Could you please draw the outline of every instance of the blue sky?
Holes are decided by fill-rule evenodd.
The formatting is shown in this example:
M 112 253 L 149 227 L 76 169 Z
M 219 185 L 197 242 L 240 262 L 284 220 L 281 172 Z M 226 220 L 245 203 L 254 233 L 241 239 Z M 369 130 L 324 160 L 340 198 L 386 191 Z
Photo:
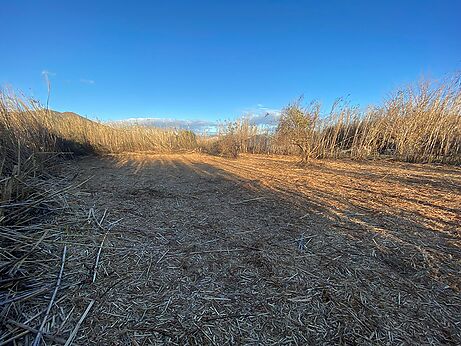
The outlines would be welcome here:
M 214 120 L 233 118 L 244 113 L 279 109 L 302 94 L 308 99 L 318 99 L 328 105 L 337 97 L 345 96 L 354 104 L 378 103 L 390 92 L 399 86 L 417 80 L 422 76 L 439 77 L 461 69 L 461 1 L 251 1 L 48 1 L 0 0 L 0 19 L 2 34 L 2 51 L 0 55 L 0 85 L 10 85 L 45 102 L 47 89 L 43 77 L 47 73 L 52 85 L 51 108 L 61 111 L 71 111 L 103 120 L 143 117 Z

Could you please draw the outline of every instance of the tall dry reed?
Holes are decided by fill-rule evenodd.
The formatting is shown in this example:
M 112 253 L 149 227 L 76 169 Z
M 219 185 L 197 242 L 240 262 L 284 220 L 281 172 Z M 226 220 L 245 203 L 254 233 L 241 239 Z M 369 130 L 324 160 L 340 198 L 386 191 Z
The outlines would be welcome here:
M 254 125 L 248 117 L 221 124 L 218 128 L 218 134 L 212 138 L 200 138 L 190 131 L 180 130 L 168 130 L 137 126 L 116 127 L 88 120 L 72 113 L 58 113 L 50 111 L 25 98 L 2 92 L 0 99 L 0 169 L 12 169 L 11 162 L 23 155 L 22 163 L 44 152 L 103 153 L 112 153 L 146 151 L 163 152 L 194 149 L 198 147 L 207 152 L 235 157 L 240 153 L 279 154 L 300 154 L 303 160 L 346 157 L 360 159 L 388 157 L 411 162 L 437 162 L 453 164 L 461 164 L 461 90 L 459 76 L 439 83 L 422 82 L 415 86 L 401 89 L 385 100 L 382 106 L 362 110 L 340 101 L 336 102 L 327 116 L 322 116 L 320 103 L 315 102 L 305 105 L 299 100 L 289 105 L 282 110 L 278 126 L 274 131 Z
M 11 173 L 14 165 L 20 162 L 24 164 L 44 155 L 54 153 L 67 153 L 71 152 L 75 154 L 100 153 L 112 153 L 145 151 L 164 152 L 196 148 L 196 135 L 190 131 L 180 130 L 168 130 L 138 126 L 114 127 L 92 121 L 72 113 L 60 113 L 48 110 L 32 100 L 18 96 L 10 92 L 1 92 L 0 97 L 0 177 L 4 170 Z
M 216 140 L 237 145 L 237 152 L 250 153 L 276 153 L 289 154 L 298 153 L 303 160 L 346 157 L 354 159 L 382 158 L 387 157 L 410 162 L 434 162 L 452 164 L 461 164 L 461 87 L 460 78 L 456 77 L 439 83 L 423 81 L 416 85 L 399 90 L 385 100 L 382 106 L 369 108 L 362 110 L 339 100 L 334 105 L 327 116 L 322 116 L 320 103 L 314 101 L 304 106 L 301 99 L 282 109 L 280 120 L 274 133 L 270 133 L 265 129 L 261 130 L 246 119 L 226 124 L 219 133 Z

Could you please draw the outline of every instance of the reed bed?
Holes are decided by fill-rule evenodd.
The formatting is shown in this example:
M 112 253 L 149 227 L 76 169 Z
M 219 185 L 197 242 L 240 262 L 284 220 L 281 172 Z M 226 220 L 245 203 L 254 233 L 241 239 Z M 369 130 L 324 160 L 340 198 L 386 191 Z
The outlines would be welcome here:
M 73 113 L 58 113 L 40 106 L 37 102 L 5 92 L 0 95 L 0 319 L 0 344 L 39 344 L 44 343 L 71 344 L 80 332 L 87 336 L 93 333 L 105 334 L 83 323 L 90 311 L 107 300 L 112 287 L 124 282 L 124 277 L 114 278 L 108 264 L 99 286 L 98 271 L 101 255 L 110 256 L 121 267 L 132 264 L 124 261 L 119 252 L 108 252 L 104 243 L 116 244 L 108 234 L 116 222 L 107 221 L 107 213 L 98 214 L 94 207 L 88 208 L 80 206 L 81 196 L 71 194 L 72 189 L 77 187 L 69 175 L 59 178 L 50 167 L 57 157 L 93 154 L 136 152 L 168 152 L 201 149 L 205 151 L 235 158 L 239 152 L 265 154 L 298 154 L 305 160 L 327 158 L 375 159 L 388 158 L 412 162 L 461 163 L 461 89 L 457 78 L 441 84 L 420 83 L 418 87 L 404 88 L 386 100 L 382 106 L 361 110 L 340 102 L 335 105 L 327 116 L 322 116 L 320 104 L 315 102 L 305 105 L 300 100 L 284 108 L 277 129 L 260 129 L 247 118 L 222 125 L 215 138 L 199 138 L 190 131 L 156 129 L 137 126 L 116 127 L 88 120 Z M 195 325 L 185 330 L 181 320 L 174 330 L 159 329 L 155 332 L 165 340 L 180 342 L 189 340 L 193 343 L 217 342 L 214 336 L 208 336 Z M 224 317 L 238 320 L 234 330 L 225 329 L 230 326 L 220 315 L 207 317 L 202 322 L 219 324 L 217 336 L 235 335 L 245 322 L 249 333 L 256 317 L 265 326 L 265 312 L 231 315 Z M 353 340 L 409 341 L 422 331 L 419 327 L 408 332 L 401 331 L 399 340 L 377 332 L 366 336 L 365 330 Z M 434 308 L 456 344 L 460 332 L 451 329 L 455 322 Z M 276 263 L 282 255 L 268 248 L 266 261 Z M 319 341 L 333 320 L 317 324 Z M 173 256 L 182 256 L 182 252 L 168 254 L 164 252 L 157 263 Z M 291 313 L 282 306 L 288 301 L 299 297 L 279 297 L 283 311 Z M 138 261 L 130 269 L 137 275 L 142 271 Z M 130 256 L 136 257 L 139 243 L 133 244 Z M 450 296 L 447 300 L 450 308 L 459 301 Z M 243 199 L 244 204 L 261 200 L 257 197 Z M 158 316 L 163 315 L 171 303 L 169 297 L 165 307 Z M 350 286 L 357 290 L 357 281 L 351 277 Z M 446 341 L 452 339 L 437 335 L 435 341 Z M 285 321 L 280 321 L 279 330 L 286 330 Z M 246 280 L 246 268 L 242 267 L 242 281 Z M 343 336 L 331 335 L 331 340 L 341 340 Z M 191 253 L 197 255 L 208 254 L 207 250 Z M 274 297 L 280 294 L 278 289 L 271 293 Z M 337 301 L 351 299 L 348 294 Z M 120 249 L 130 247 L 119 242 Z M 243 244 L 237 251 L 248 250 Z M 171 295 L 172 291 L 165 291 L 165 298 Z M 417 287 L 419 293 L 427 288 Z M 261 297 L 267 297 L 267 289 Z M 385 291 L 377 297 L 385 297 Z M 316 254 L 321 257 L 321 248 Z M 309 268 L 318 268 L 310 263 Z M 124 229 L 119 240 L 123 240 Z
M 459 76 L 439 83 L 424 81 L 417 85 L 401 89 L 384 101 L 383 106 L 371 107 L 363 110 L 338 100 L 327 115 L 323 115 L 321 103 L 314 101 L 305 105 L 301 99 L 290 104 L 282 110 L 277 128 L 272 131 L 251 124 L 250 118 L 243 118 L 220 127 L 214 146 L 208 145 L 209 152 L 218 152 L 277 154 L 299 154 L 303 160 L 330 158 L 374 159 L 389 158 L 407 162 L 461 164 L 461 86 Z
M 277 127 L 261 127 L 251 123 L 251 118 L 246 117 L 219 125 L 217 135 L 213 137 L 196 136 L 192 131 L 154 128 L 135 125 L 129 126 L 117 126 L 94 122 L 73 113 L 59 113 L 50 111 L 25 98 L 5 93 L 0 98 L 0 145 L 5 156 L 16 157 L 19 152 L 28 157 L 33 153 L 48 152 L 71 152 L 77 154 L 95 153 L 152 152 L 171 152 L 189 150 L 197 150 L 235 158 L 239 153 L 300 155 L 303 160 L 329 158 L 375 159 L 388 158 L 409 162 L 461 164 L 461 86 L 459 76 L 438 83 L 425 81 L 399 90 L 385 100 L 381 107 L 369 107 L 364 110 L 340 101 L 336 102 L 329 113 L 325 115 L 319 102 L 312 102 L 305 105 L 300 99 L 290 104 L 282 110 Z
M 44 108 L 34 101 L 14 94 L 10 92 L 2 92 L 0 96 L 0 157 L 5 169 L 13 169 L 11 163 L 20 156 L 23 161 L 29 157 L 51 153 L 95 154 L 145 151 L 166 152 L 193 149 L 196 145 L 196 135 L 189 131 L 160 129 L 137 126 L 115 127 L 89 120 L 74 113 L 58 113 Z
M 293 145 L 288 136 L 284 141 L 277 138 L 273 128 L 267 127 L 261 127 L 253 124 L 250 117 L 243 117 L 233 121 L 229 121 L 219 124 L 217 134 L 212 137 L 208 137 L 202 136 L 198 138 L 198 147 L 200 151 L 215 155 L 234 158 L 238 157 L 238 153 L 255 154 L 270 154 L 293 155 L 300 155 L 299 149 Z
M 194 149 L 196 145 L 196 137 L 193 132 L 184 130 L 167 130 L 133 125 L 124 127 L 115 127 L 104 124 L 89 121 L 80 117 L 74 116 L 71 121 L 61 123 L 56 125 L 56 129 L 61 136 L 66 139 L 87 145 L 96 153 L 115 153 L 145 151 L 158 152 L 169 152 Z

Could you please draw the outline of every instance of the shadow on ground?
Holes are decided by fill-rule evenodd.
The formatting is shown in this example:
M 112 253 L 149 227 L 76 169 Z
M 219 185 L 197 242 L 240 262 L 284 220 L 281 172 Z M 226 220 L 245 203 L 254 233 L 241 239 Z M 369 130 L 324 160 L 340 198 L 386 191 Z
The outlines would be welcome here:
M 349 162 L 315 162 L 300 168 L 292 159 L 250 156 L 235 160 L 190 154 L 186 155 L 131 155 L 82 159 L 71 169 L 79 171 L 81 181 L 92 175 L 83 192 L 87 203 L 109 211 L 112 219 L 122 219 L 110 232 L 101 256 L 102 270 L 95 285 L 81 287 L 76 296 L 97 298 L 95 308 L 85 323 L 80 341 L 86 343 L 115 343 L 244 344 L 401 344 L 457 344 L 461 342 L 459 325 L 461 318 L 460 272 L 461 268 L 460 231 L 461 200 L 460 196 L 461 170 L 442 167 L 393 164 L 364 164 Z M 95 260 L 88 257 L 88 267 Z

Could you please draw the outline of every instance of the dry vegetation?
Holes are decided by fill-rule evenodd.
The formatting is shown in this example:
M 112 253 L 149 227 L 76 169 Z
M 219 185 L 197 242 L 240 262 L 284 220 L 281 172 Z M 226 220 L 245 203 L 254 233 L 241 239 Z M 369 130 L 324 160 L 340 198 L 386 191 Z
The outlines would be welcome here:
M 461 173 L 459 168 L 444 166 L 323 160 L 310 163 L 308 169 L 297 166 L 295 158 L 285 156 L 243 155 L 237 160 L 197 154 L 176 154 L 158 155 L 135 154 L 83 159 L 64 167 L 64 176 L 79 172 L 78 184 L 95 175 L 83 188 L 80 204 L 88 210 L 93 203 L 110 211 L 101 228 L 93 233 L 93 239 L 71 245 L 84 265 L 79 268 L 80 278 L 92 277 L 97 249 L 104 240 L 96 282 L 69 290 L 74 299 L 60 305 L 67 314 L 74 306 L 79 317 L 91 301 L 96 300 L 80 331 L 78 341 L 83 344 L 189 344 L 193 345 L 242 344 L 459 344 L 461 337 L 459 326 L 461 319 L 461 253 L 460 249 Z M 121 220 L 106 235 L 109 220 Z M 104 213 L 100 211 L 96 213 L 98 221 Z
M 461 164 L 461 86 L 459 76 L 440 83 L 421 82 L 417 86 L 400 90 L 386 100 L 382 107 L 370 107 L 364 111 L 338 100 L 328 115 L 322 116 L 320 103 L 314 101 L 304 106 L 301 99 L 289 105 L 282 110 L 278 125 L 274 132 L 251 124 L 250 117 L 219 125 L 218 134 L 211 138 L 201 138 L 190 131 L 180 130 L 167 130 L 138 126 L 117 127 L 91 121 L 72 113 L 56 113 L 38 106 L 35 102 L 4 93 L 1 98 L 0 123 L 1 140 L 0 145 L 7 156 L 17 157 L 18 152 L 26 158 L 33 154 L 48 152 L 72 152 L 76 154 L 138 152 L 172 152 L 184 150 L 199 150 L 213 154 L 235 157 L 240 153 L 279 154 L 299 154 L 303 160 L 329 158 L 378 159 L 384 157 L 404 161 Z
M 7 165 L 16 161 L 19 154 L 24 159 L 28 159 L 32 155 L 52 152 L 82 154 L 97 154 L 144 151 L 167 152 L 178 150 L 188 150 L 196 147 L 196 135 L 189 131 L 177 130 L 164 130 L 139 126 L 119 127 L 114 127 L 92 121 L 73 113 L 59 113 L 45 109 L 32 100 L 28 100 L 9 93 L 2 93 L 0 97 L 0 136 L 1 157 Z
M 0 312 L 1 323 L 0 344 L 39 344 L 43 341 L 60 344 L 71 343 L 75 335 L 73 331 L 79 322 L 67 323 L 70 316 L 61 316 L 54 306 L 66 300 L 66 294 L 57 298 L 56 294 L 82 284 L 79 278 L 75 278 L 66 271 L 65 283 L 59 284 L 65 267 L 79 266 L 82 261 L 79 254 L 67 253 L 65 245 L 70 243 L 75 235 L 79 234 L 79 241 L 85 242 L 85 235 L 95 233 L 104 219 L 96 219 L 91 212 L 85 215 L 69 204 L 70 191 L 75 188 L 69 177 L 60 178 L 50 174 L 52 165 L 58 162 L 57 158 L 86 154 L 100 154 L 142 150 L 159 152 L 177 150 L 187 150 L 196 146 L 195 134 L 187 131 L 168 131 L 142 127 L 114 128 L 88 120 L 72 113 L 59 113 L 47 110 L 33 102 L 4 92 L 0 98 L 0 277 Z M 65 339 L 53 335 L 66 335 Z M 83 230 L 91 230 L 87 234 Z
M 305 105 L 299 100 L 283 109 L 276 131 L 261 130 L 247 119 L 221 125 L 217 136 L 207 139 L 184 130 L 163 130 L 138 126 L 116 127 L 94 122 L 72 113 L 57 113 L 39 106 L 36 102 L 4 92 L 0 99 L 0 344 L 69 344 L 76 340 L 83 344 L 158 343 L 197 344 L 244 343 L 461 344 L 460 251 L 461 174 L 456 165 L 461 163 L 461 90 L 458 78 L 439 84 L 424 83 L 395 93 L 382 106 L 363 110 L 338 102 L 326 118 L 321 115 L 321 106 L 315 102 Z M 76 155 L 169 152 L 200 151 L 236 159 L 240 153 L 252 154 L 233 160 L 199 154 L 151 156 L 115 155 L 112 160 L 98 158 L 79 160 Z M 299 166 L 293 154 L 299 155 L 307 166 Z
M 224 153 L 230 152 L 279 154 L 300 154 L 303 160 L 331 158 L 375 159 L 385 157 L 411 162 L 433 162 L 455 164 L 461 163 L 461 88 L 459 76 L 438 84 L 425 81 L 419 83 L 417 87 L 409 87 L 398 91 L 384 102 L 383 107 L 371 107 L 364 111 L 338 100 L 327 116 L 321 116 L 321 103 L 313 101 L 304 107 L 301 99 L 284 108 L 275 134 L 271 135 L 266 131 L 260 132 L 256 126 L 250 124 L 249 119 L 244 119 L 228 124 L 221 129 L 218 143 Z

